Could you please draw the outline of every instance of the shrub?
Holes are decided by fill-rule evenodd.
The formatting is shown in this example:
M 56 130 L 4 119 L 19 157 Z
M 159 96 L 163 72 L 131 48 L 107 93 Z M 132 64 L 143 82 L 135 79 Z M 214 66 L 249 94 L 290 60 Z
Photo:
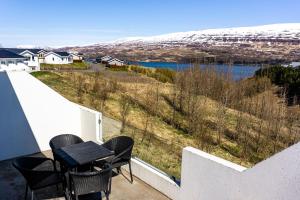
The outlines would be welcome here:
M 129 70 L 129 66 L 125 65 L 121 66 L 112 65 L 108 65 L 108 68 L 113 71 L 128 71 Z
M 256 71 L 255 76 L 258 77 L 266 76 L 266 77 L 270 78 L 271 82 L 277 85 L 286 89 L 287 95 L 289 102 L 293 101 L 294 97 L 297 97 L 298 101 L 298 103 L 300 103 L 299 98 L 300 100 L 300 67 L 296 68 L 290 67 L 277 66 L 273 66 L 273 67 L 266 68 Z
M 149 69 L 147 69 L 143 67 L 136 66 L 132 66 L 130 67 L 131 71 L 138 73 L 140 73 L 146 75 L 151 73 L 151 70 Z
M 157 73 L 162 75 L 168 79 L 167 82 L 174 82 L 176 76 L 176 72 L 174 70 L 162 68 L 158 68 L 154 71 Z

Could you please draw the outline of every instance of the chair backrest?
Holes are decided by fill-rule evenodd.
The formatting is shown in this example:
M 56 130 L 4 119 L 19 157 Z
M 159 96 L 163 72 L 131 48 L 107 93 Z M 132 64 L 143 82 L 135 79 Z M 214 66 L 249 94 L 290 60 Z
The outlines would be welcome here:
M 112 175 L 112 170 L 111 165 L 107 164 L 106 164 L 103 170 L 95 172 L 85 172 L 81 173 L 75 172 L 70 172 L 70 177 L 72 190 L 74 190 L 75 197 L 76 196 L 81 195 L 104 191 L 102 192 L 108 193 L 109 189 L 109 187 Z
M 119 158 L 126 159 L 130 159 L 131 157 L 133 147 L 134 143 L 134 141 L 131 137 L 125 136 L 120 136 L 113 138 L 104 143 L 103 146 L 108 149 L 115 152 L 115 156 L 117 156 L 122 153 L 124 153 L 121 157 Z M 126 151 L 125 154 L 124 151 L 125 151 Z
M 63 135 L 58 135 L 54 137 L 51 139 L 49 144 L 52 150 L 55 149 L 61 148 L 67 146 L 74 144 L 81 143 L 84 141 L 79 137 L 75 135 L 69 134 L 61 134 Z
M 45 161 L 45 159 L 44 158 L 34 157 L 22 157 L 18 158 L 13 161 L 13 165 L 24 177 L 30 186 L 32 182 L 33 182 L 35 177 L 33 176 L 38 172 L 33 170 L 35 168 L 39 165 Z

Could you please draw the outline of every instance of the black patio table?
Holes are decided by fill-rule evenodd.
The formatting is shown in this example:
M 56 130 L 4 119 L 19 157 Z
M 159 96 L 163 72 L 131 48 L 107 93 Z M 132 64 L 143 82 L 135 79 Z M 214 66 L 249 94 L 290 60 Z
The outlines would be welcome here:
M 87 141 L 89 142 L 86 142 L 75 144 L 57 149 L 54 150 L 55 155 L 56 155 L 58 160 L 63 163 L 63 165 L 69 169 L 71 169 L 90 163 L 94 162 L 92 161 L 103 159 L 114 155 L 114 152 L 109 150 L 102 146 L 92 141 Z
M 91 141 L 86 141 L 88 142 L 84 142 L 71 145 L 57 149 L 53 150 L 56 157 L 58 161 L 62 163 L 65 170 L 70 171 L 80 166 L 91 163 L 94 161 L 106 158 L 114 155 L 114 152 L 109 150 L 102 146 Z M 65 194 L 67 199 L 71 199 L 70 188 L 70 180 L 68 175 L 65 180 L 67 184 L 65 188 Z

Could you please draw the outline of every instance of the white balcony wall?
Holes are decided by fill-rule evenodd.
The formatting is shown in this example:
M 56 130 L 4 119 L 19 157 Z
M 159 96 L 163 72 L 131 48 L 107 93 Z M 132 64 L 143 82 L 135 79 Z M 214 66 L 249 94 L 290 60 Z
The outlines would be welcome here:
M 81 126 L 82 138 L 86 141 L 93 141 L 98 143 L 102 143 L 102 113 L 92 110 L 82 106 L 80 106 L 81 122 Z
M 50 149 L 49 144 L 50 139 L 55 136 L 61 134 L 74 134 L 83 138 L 87 135 L 99 135 L 99 124 L 95 122 L 101 117 L 99 113 L 85 108 L 69 101 L 40 81 L 29 74 L 24 72 L 2 72 L 0 78 L 1 84 L 0 97 L 0 153 L 0 160 L 42 151 Z
M 256 165 L 252 168 L 246 169 L 240 166 L 198 150 L 191 147 L 188 147 L 183 150 L 180 199 L 199 200 L 215 199 L 222 200 L 270 200 L 292 200 L 299 199 L 300 195 L 300 143 L 299 143 L 287 149 Z

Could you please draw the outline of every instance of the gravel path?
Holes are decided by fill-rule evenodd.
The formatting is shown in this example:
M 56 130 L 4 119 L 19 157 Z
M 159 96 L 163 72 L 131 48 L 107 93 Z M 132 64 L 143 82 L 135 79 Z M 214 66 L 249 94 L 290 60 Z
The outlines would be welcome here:
M 102 117 L 103 123 L 103 136 L 105 137 L 109 136 L 118 135 L 120 134 L 121 126 L 121 122 L 110 118 L 103 115 L 103 119 Z

